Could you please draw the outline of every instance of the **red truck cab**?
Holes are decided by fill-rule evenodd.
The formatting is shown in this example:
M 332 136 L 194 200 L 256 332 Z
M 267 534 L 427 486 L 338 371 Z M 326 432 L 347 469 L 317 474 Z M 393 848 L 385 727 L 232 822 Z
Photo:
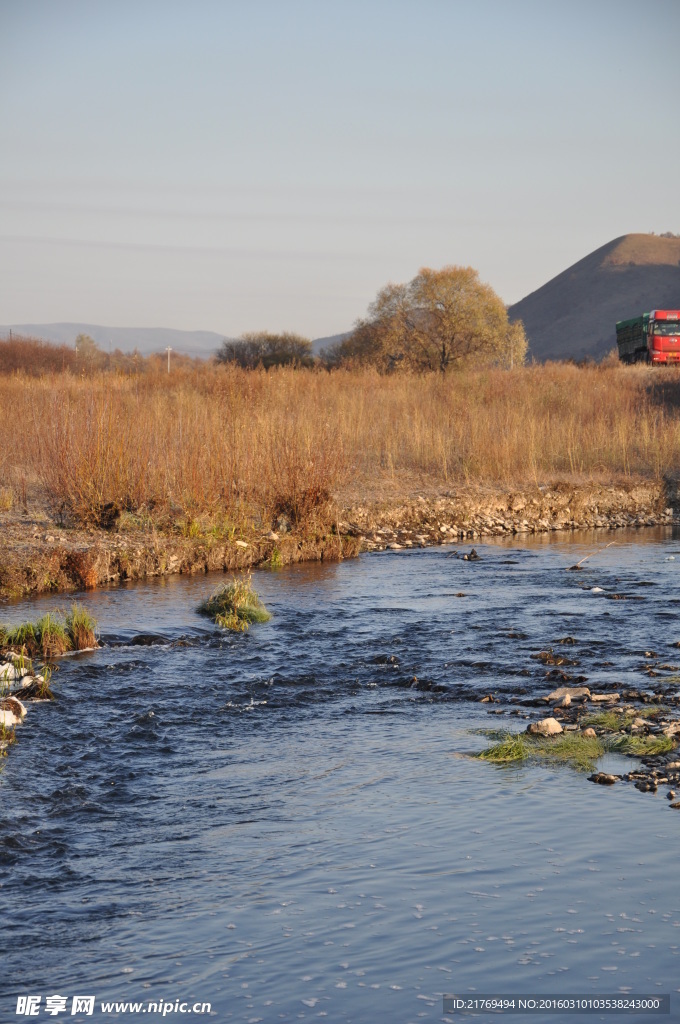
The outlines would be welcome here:
M 680 310 L 655 310 L 650 312 L 648 338 L 649 362 L 659 364 L 680 363 Z
M 634 318 L 618 322 L 616 326 L 617 340 L 620 360 L 625 363 L 645 362 L 660 365 L 680 364 L 680 310 L 655 310 Z

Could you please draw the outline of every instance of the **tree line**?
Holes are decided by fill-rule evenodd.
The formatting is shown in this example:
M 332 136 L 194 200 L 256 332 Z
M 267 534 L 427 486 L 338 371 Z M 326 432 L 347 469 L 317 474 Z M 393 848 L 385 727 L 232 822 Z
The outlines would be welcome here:
M 470 267 L 448 266 L 440 270 L 424 268 L 408 283 L 386 285 L 370 305 L 366 317 L 359 319 L 350 334 L 321 353 L 318 362 L 327 367 L 375 366 L 382 372 L 394 372 L 400 369 L 442 372 L 471 365 L 520 365 L 526 359 L 527 343 L 521 322 L 509 322 L 505 305 L 490 286 L 481 282 L 477 271 Z M 234 363 L 247 368 L 287 365 L 307 366 L 315 364 L 311 341 L 295 334 L 256 332 L 223 342 L 216 358 L 219 363 Z
M 0 340 L 0 374 L 9 374 L 19 372 L 32 376 L 40 376 L 58 373 L 69 373 L 76 376 L 88 376 L 103 372 L 111 372 L 126 375 L 164 372 L 167 366 L 166 355 L 162 353 L 153 353 L 145 356 L 137 351 L 130 353 L 116 349 L 112 351 L 103 351 L 89 335 L 80 334 L 76 337 L 74 345 L 56 344 L 35 337 L 19 335 L 12 331 L 10 336 Z M 173 368 L 191 368 L 201 361 L 179 353 L 172 353 Z
M 215 356 L 217 364 L 234 364 L 246 369 L 282 366 L 339 368 L 374 367 L 385 374 L 402 370 L 445 373 L 468 366 L 515 366 L 525 362 L 527 343 L 521 321 L 509 322 L 505 305 L 489 285 L 481 282 L 477 271 L 470 267 L 448 266 L 438 270 L 424 268 L 408 283 L 385 285 L 348 335 L 315 357 L 311 340 L 294 333 L 249 332 L 236 339 L 225 339 Z M 21 370 L 30 374 L 65 371 L 83 375 L 104 370 L 132 373 L 163 369 L 165 356 L 103 352 L 89 335 L 79 334 L 74 346 L 55 346 L 35 338 L 12 338 L 0 343 L 0 373 Z M 198 361 L 173 352 L 172 362 L 175 367 L 194 365 Z

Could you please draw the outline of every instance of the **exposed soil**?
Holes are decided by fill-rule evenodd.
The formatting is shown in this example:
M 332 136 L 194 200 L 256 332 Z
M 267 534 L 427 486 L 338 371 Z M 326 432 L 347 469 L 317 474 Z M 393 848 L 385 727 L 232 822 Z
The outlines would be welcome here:
M 680 522 L 680 499 L 676 485 L 643 483 L 627 486 L 561 484 L 521 492 L 459 491 L 413 493 L 407 499 L 395 492 L 381 498 L 365 493 L 340 495 L 326 520 L 295 527 L 283 521 L 275 532 L 243 527 L 231 538 L 210 534 L 188 537 L 154 528 L 130 528 L 114 522 L 109 530 L 85 529 L 56 523 L 38 498 L 26 507 L 0 512 L 0 599 L 14 599 L 45 593 L 94 588 L 122 581 L 170 574 L 238 570 L 265 564 L 282 565 L 302 561 L 343 559 L 365 551 L 426 546 L 493 536 L 593 528 L 639 527 Z
M 345 511 L 339 522 L 339 529 L 361 537 L 363 550 L 421 546 L 491 536 L 596 528 L 644 527 L 680 521 L 680 503 L 677 487 L 667 484 L 638 484 L 627 487 L 589 484 L 577 485 L 563 483 L 520 492 L 490 492 L 470 491 L 425 497 L 421 495 L 406 501 L 355 503 Z

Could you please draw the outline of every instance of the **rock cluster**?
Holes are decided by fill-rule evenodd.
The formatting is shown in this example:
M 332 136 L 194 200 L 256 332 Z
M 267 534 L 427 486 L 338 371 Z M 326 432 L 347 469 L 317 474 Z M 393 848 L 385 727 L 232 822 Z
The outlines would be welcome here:
M 5 656 L 6 660 L 0 663 L 0 727 L 0 754 L 14 741 L 14 728 L 22 722 L 27 712 L 24 701 L 30 701 L 40 699 L 51 699 L 51 693 L 43 675 L 36 673 L 29 659 L 9 651 Z
M 650 485 L 634 487 L 629 490 L 594 486 L 577 489 L 571 487 L 537 488 L 535 492 L 489 496 L 466 494 L 428 500 L 421 496 L 414 501 L 397 505 L 352 506 L 338 524 L 340 532 L 361 537 L 363 550 L 399 549 L 456 542 L 488 536 L 507 536 L 555 531 L 599 528 L 614 529 L 670 524 L 677 520 L 677 514 L 662 488 Z
M 594 693 L 586 686 L 562 686 L 532 703 L 552 704 L 552 716 L 529 723 L 527 734 L 542 737 L 558 736 L 564 732 L 592 739 L 599 737 L 606 741 L 634 738 L 646 739 L 665 738 L 676 744 L 680 738 L 680 721 L 669 717 L 668 711 L 661 707 L 656 711 L 648 707 L 643 718 L 640 705 L 649 701 L 648 695 L 634 691 L 626 691 L 624 697 L 627 703 L 621 703 L 621 692 Z M 638 791 L 656 793 L 660 785 L 680 786 L 680 760 L 673 760 L 677 750 L 658 755 L 629 754 L 640 759 L 640 767 L 623 775 L 597 771 L 589 776 L 589 781 L 602 785 L 612 785 L 620 781 L 633 782 Z M 610 722 L 611 715 L 602 717 L 602 709 L 614 711 L 615 725 Z M 665 696 L 665 703 L 680 704 L 680 698 Z M 675 801 L 676 792 L 671 788 L 667 794 L 669 801 Z M 589 720 L 588 716 L 592 716 L 595 727 L 583 724 Z M 680 801 L 669 803 L 672 808 L 680 808 Z

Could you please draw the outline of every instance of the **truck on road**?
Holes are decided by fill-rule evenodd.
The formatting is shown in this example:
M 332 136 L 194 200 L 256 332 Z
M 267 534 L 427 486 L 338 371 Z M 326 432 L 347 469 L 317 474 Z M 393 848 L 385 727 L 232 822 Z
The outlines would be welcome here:
M 617 342 L 620 361 L 624 363 L 646 362 L 656 365 L 680 364 L 680 310 L 655 310 L 634 318 L 617 322 L 616 327 Z

